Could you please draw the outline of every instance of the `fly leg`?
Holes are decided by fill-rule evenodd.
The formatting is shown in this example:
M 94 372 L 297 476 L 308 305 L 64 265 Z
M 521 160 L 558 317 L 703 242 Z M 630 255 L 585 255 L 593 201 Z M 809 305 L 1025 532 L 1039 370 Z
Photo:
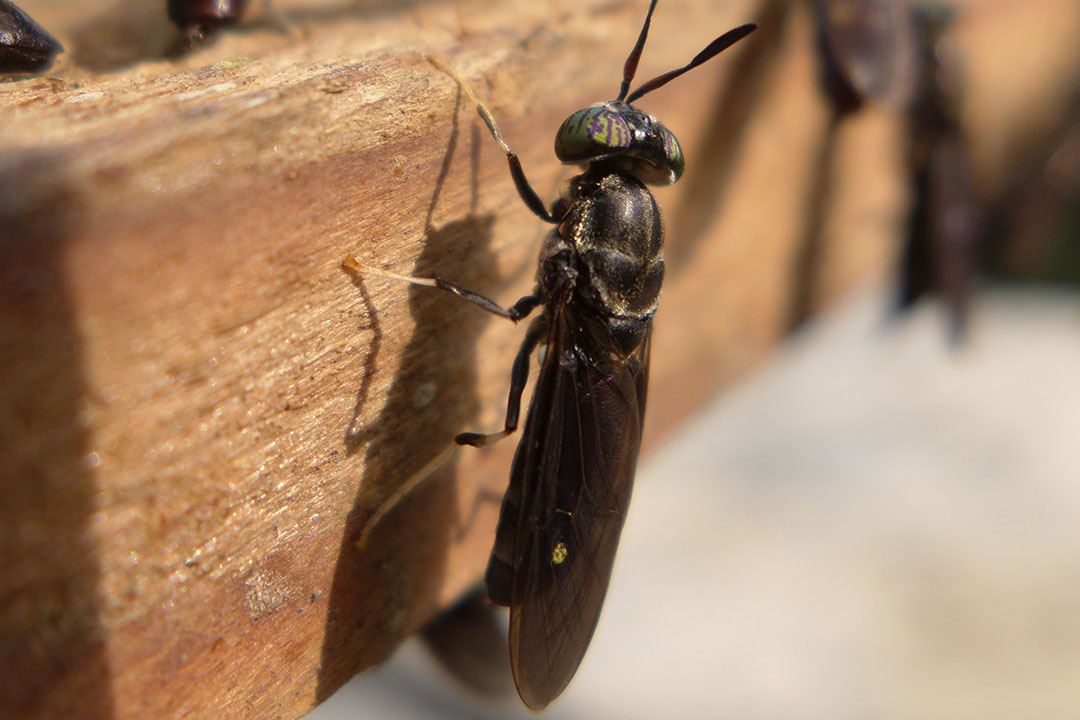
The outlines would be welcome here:
M 414 277 L 391 272 L 372 266 L 362 264 L 351 256 L 346 256 L 340 265 L 347 270 L 359 273 L 375 274 L 416 285 L 436 288 L 457 296 L 493 314 L 517 322 L 530 314 L 542 301 L 540 297 L 534 294 L 524 296 L 507 309 L 485 296 L 467 289 L 456 283 L 436 277 L 432 278 Z
M 495 433 L 485 434 L 470 432 L 463 432 L 456 436 L 455 441 L 458 445 L 468 445 L 479 447 L 490 445 L 513 433 L 517 427 L 520 413 L 521 399 L 529 375 L 529 358 L 547 332 L 546 318 L 542 315 L 532 321 L 512 365 L 511 378 L 506 417 L 503 430 Z
M 513 364 L 511 375 L 511 385 L 504 429 L 500 432 L 488 434 L 465 432 L 455 438 L 456 444 L 482 447 L 491 444 L 513 433 L 516 429 L 520 413 L 521 396 L 527 382 L 529 367 L 529 357 L 546 333 L 546 319 L 541 315 L 531 323 Z M 421 278 L 402 275 L 362 264 L 349 255 L 341 262 L 344 268 L 353 272 L 377 274 L 412 284 L 436 288 L 455 295 L 491 313 L 517 322 L 530 314 L 543 301 L 538 294 L 525 295 L 507 309 L 492 300 L 452 282 L 439 278 Z
M 505 153 L 511 174 L 520 197 L 533 213 L 546 222 L 554 224 L 560 220 L 550 213 L 527 179 L 519 159 L 504 140 L 492 114 L 485 104 L 481 102 L 464 78 L 452 68 L 435 56 L 425 55 L 426 59 L 434 66 L 452 77 L 475 104 L 478 113 L 488 128 L 493 137 Z
M 491 313 L 516 322 L 529 315 L 542 301 L 539 296 L 532 294 L 522 297 L 507 309 L 488 298 L 452 282 L 437 278 L 419 278 L 394 273 L 360 263 L 350 255 L 342 260 L 342 267 L 351 272 L 376 274 L 422 286 L 433 287 L 455 295 Z M 462 433 L 454 439 L 458 445 L 470 444 L 479 447 L 490 444 L 512 433 L 517 428 L 521 396 L 528 377 L 529 357 L 543 336 L 546 323 L 541 315 L 531 323 L 513 366 L 510 395 L 504 431 L 487 435 L 475 433 Z M 370 535 L 386 513 L 392 509 L 406 496 L 423 483 L 449 460 L 452 446 L 448 446 L 444 451 L 405 481 L 376 510 L 365 526 L 355 544 L 358 548 L 365 549 Z

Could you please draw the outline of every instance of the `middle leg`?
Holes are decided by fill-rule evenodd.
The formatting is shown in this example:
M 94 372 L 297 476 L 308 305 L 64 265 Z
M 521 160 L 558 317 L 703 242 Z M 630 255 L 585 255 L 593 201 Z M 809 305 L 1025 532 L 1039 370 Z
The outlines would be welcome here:
M 490 445 L 512 434 L 517 428 L 520 412 L 521 399 L 528 377 L 530 356 L 547 333 L 547 320 L 542 314 L 531 322 L 513 363 L 506 417 L 503 431 L 487 434 L 471 432 L 463 432 L 456 436 L 455 442 L 460 445 L 470 445 L 478 448 Z
M 530 314 L 542 301 L 540 297 L 534 293 L 521 298 L 507 309 L 487 297 L 467 289 L 456 283 L 436 277 L 432 278 L 415 277 L 392 272 L 360 263 L 350 255 L 342 260 L 341 266 L 352 272 L 375 274 L 416 285 L 436 288 L 455 295 L 491 313 L 517 322 Z

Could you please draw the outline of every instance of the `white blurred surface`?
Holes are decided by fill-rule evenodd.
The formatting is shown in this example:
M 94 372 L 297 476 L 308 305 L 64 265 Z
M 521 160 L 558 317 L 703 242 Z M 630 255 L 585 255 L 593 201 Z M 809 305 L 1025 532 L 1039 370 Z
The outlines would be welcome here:
M 851 303 L 819 321 L 785 346 L 770 365 L 712 405 L 643 461 L 607 604 L 588 655 L 570 689 L 543 714 L 548 718 L 700 718 L 776 719 L 1080 718 L 1080 296 L 1061 292 L 996 290 L 976 299 L 970 342 L 957 352 L 946 347 L 944 323 L 936 307 L 924 305 L 903 319 L 886 323 L 881 293 Z M 514 696 L 494 707 L 454 686 L 414 639 L 384 666 L 360 675 L 309 716 L 313 720 L 531 717 Z

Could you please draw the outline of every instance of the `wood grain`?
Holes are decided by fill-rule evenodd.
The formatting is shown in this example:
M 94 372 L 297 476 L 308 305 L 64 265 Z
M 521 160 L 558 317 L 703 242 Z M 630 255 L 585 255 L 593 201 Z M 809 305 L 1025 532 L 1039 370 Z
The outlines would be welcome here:
M 422 59 L 434 52 L 462 72 L 491 107 L 537 189 L 552 198 L 570 173 L 551 157 L 552 132 L 567 113 L 616 92 L 622 61 L 639 28 L 642 2 L 281 4 L 287 33 L 261 17 L 180 58 L 161 58 L 172 30 L 130 3 L 73 10 L 67 3 L 22 4 L 69 49 L 51 75 L 0 84 L 0 467 L 4 467 L 0 539 L 7 558 L 0 580 L 0 702 L 19 718 L 298 717 L 361 668 L 370 666 L 481 577 L 513 442 L 484 451 L 458 451 L 432 471 L 457 431 L 500 427 L 509 366 L 522 330 L 434 292 L 341 270 L 343 255 L 409 275 L 441 275 L 508 303 L 528 290 L 543 226 L 519 202 L 500 153 L 450 79 Z M 690 163 L 682 182 L 657 194 L 673 227 L 669 277 L 657 323 L 647 436 L 652 441 L 714 392 L 760 362 L 780 338 L 811 166 L 828 114 L 817 92 L 808 20 L 798 5 L 757 61 L 739 63 L 739 48 L 641 102 L 679 136 Z M 843 172 L 855 180 L 828 256 L 837 258 L 818 295 L 827 299 L 888 276 L 906 196 L 897 165 L 898 122 L 884 111 L 868 111 L 846 133 Z M 723 30 L 754 17 L 756 2 L 671 1 L 658 12 L 640 73 L 645 77 L 675 66 Z M 732 67 L 760 76 L 752 107 L 734 137 L 719 137 Z M 407 478 L 431 470 L 431 478 L 385 517 L 361 549 L 354 542 L 376 508 Z M 684 210 L 699 218 L 692 227 L 678 222 Z

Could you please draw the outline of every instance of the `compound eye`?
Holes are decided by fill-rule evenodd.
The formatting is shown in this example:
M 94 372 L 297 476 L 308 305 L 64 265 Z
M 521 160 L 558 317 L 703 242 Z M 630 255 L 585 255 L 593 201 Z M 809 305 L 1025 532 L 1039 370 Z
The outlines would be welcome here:
M 684 157 L 679 142 L 670 131 L 662 127 L 661 130 L 665 158 L 673 174 L 672 182 L 678 179 L 683 172 L 685 165 Z
M 558 131 L 555 140 L 555 153 L 562 162 L 578 162 L 618 153 L 630 147 L 632 136 L 630 128 L 619 112 L 604 106 L 593 106 L 574 113 L 565 120 Z

